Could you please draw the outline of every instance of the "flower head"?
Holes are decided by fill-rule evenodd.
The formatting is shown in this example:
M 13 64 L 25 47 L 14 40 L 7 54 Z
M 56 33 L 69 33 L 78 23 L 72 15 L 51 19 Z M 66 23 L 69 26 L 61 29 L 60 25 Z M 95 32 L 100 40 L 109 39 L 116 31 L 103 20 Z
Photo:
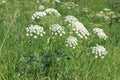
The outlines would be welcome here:
M 57 16 L 61 16 L 61 15 L 56 9 L 52 8 L 47 8 L 44 12 L 48 14 L 53 14 Z
M 69 15 L 65 17 L 65 21 L 70 23 L 74 22 L 78 22 L 78 19 L 75 17 L 71 15 Z
M 72 28 L 75 32 L 80 38 L 88 38 L 86 37 L 90 34 L 89 33 L 82 23 L 78 22 L 74 22 L 70 25 L 72 25 Z
M 32 20 L 39 19 L 41 17 L 47 16 L 46 15 L 46 13 L 44 12 L 36 12 L 32 15 L 31 19 L 32 17 Z
M 97 33 L 98 37 L 104 39 L 105 41 L 108 37 L 103 31 L 101 28 L 94 28 L 93 31 L 95 33 Z
M 41 10 L 44 10 L 45 8 L 45 6 L 43 5 L 39 5 L 39 7 L 37 7 Z
M 66 46 L 68 46 L 74 49 L 75 49 L 76 46 L 78 41 L 76 37 L 70 36 L 66 39 Z
M 98 57 L 104 58 L 104 56 L 108 53 L 104 47 L 105 46 L 101 46 L 97 44 L 96 45 L 95 47 L 92 47 L 92 53 L 96 54 L 95 55 L 95 58 L 99 58 Z
M 85 37 L 86 39 L 87 37 L 89 34 L 89 33 L 82 23 L 80 23 L 76 17 L 69 15 L 65 17 L 65 21 L 69 22 L 69 26 L 73 27 L 72 28 L 72 30 L 74 30 L 77 35 L 81 38 Z
M 58 35 L 63 36 L 61 35 L 65 34 L 64 27 L 63 27 L 58 24 L 53 24 L 53 26 L 52 24 L 50 28 L 52 31 L 52 35 Z
M 37 36 L 43 36 L 45 34 L 44 29 L 42 26 L 36 25 L 29 25 L 31 26 L 26 28 L 27 33 L 26 36 L 34 36 L 32 37 L 37 38 Z

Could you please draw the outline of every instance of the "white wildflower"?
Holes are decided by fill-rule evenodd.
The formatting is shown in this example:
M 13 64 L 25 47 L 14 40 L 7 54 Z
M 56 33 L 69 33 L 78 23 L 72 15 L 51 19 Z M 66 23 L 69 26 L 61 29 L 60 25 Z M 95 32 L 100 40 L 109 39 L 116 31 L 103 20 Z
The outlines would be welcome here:
M 47 16 L 46 15 L 46 13 L 44 12 L 35 12 L 32 16 L 32 20 L 39 19 L 41 17 Z
M 46 12 L 48 14 L 53 14 L 57 16 L 61 16 L 61 15 L 56 9 L 52 8 L 48 8 L 43 12 Z
M 74 49 L 75 49 L 76 46 L 78 41 L 76 37 L 70 36 L 66 39 L 66 46 L 68 46 Z
M 39 7 L 37 7 L 41 10 L 44 10 L 45 8 L 45 6 L 43 5 L 39 5 Z
M 95 54 L 95 58 L 101 57 L 99 58 L 104 58 L 104 56 L 108 53 L 104 47 L 105 46 L 101 46 L 97 44 L 96 45 L 95 47 L 92 47 L 92 54 L 93 52 Z
M 97 33 L 98 37 L 104 39 L 105 41 L 108 37 L 101 28 L 94 28 L 93 31 L 95 33 Z
M 65 21 L 69 22 L 69 26 L 73 27 L 72 28 L 79 37 L 84 38 L 84 37 L 87 38 L 87 37 L 89 34 L 89 33 L 82 23 L 80 23 L 76 17 L 69 15 L 65 17 Z
M 42 26 L 36 25 L 30 25 L 30 27 L 27 27 L 26 30 L 27 31 L 26 36 L 34 36 L 32 37 L 37 38 L 39 36 L 43 36 L 45 34 L 44 29 Z
M 105 8 L 102 10 L 106 11 L 110 11 L 112 9 Z
M 81 38 L 88 38 L 86 37 L 90 34 L 89 33 L 82 23 L 78 22 L 73 22 L 71 25 L 73 30 L 74 30 L 77 35 Z
M 69 15 L 65 17 L 65 21 L 70 23 L 74 22 L 78 22 L 78 19 L 75 17 L 71 15 Z
M 52 35 L 58 35 L 63 36 L 61 35 L 65 34 L 64 27 L 63 27 L 58 24 L 53 24 L 53 26 L 52 24 L 50 28 L 52 31 Z

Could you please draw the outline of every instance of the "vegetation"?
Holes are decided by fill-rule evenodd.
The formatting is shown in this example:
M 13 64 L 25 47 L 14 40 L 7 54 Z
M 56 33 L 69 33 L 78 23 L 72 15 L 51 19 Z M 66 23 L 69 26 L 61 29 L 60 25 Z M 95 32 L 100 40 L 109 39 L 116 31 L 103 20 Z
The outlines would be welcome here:
M 56 0 L 5 0 L 7 1 L 2 0 L 0 3 L 0 80 L 119 80 L 120 78 L 120 20 L 120 1 L 110 0 L 60 0 L 62 1 Z M 65 16 L 72 15 L 75 19 L 70 20 Z M 50 13 L 49 8 L 55 9 L 57 12 L 54 11 Z M 45 14 L 41 16 L 41 13 L 38 14 L 34 12 L 45 12 Z M 98 32 L 94 29 L 98 28 Z M 38 34 L 38 36 L 35 35 Z

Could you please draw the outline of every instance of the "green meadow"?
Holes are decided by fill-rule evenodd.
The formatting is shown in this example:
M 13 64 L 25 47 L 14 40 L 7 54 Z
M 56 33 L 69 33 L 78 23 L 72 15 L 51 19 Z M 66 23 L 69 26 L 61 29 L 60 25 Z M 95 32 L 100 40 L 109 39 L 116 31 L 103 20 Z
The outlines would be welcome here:
M 120 0 L 59 0 L 5 0 L 0 0 L 0 80 L 120 80 Z M 74 30 L 70 30 L 69 23 L 64 21 L 66 15 L 71 15 L 77 18 L 79 22 L 83 24 L 89 33 L 89 35 L 87 35 L 87 39 L 78 37 Z M 26 28 L 31 25 L 39 25 L 44 27 L 45 34 L 36 37 L 30 36 L 26 36 Z M 48 8 L 54 8 L 62 15 L 58 17 L 53 14 L 49 14 L 45 17 L 41 17 L 38 19 L 32 20 L 31 16 L 36 12 L 42 12 Z M 103 58 L 100 57 L 96 58 L 94 53 L 92 52 L 92 48 L 97 44 L 102 46 L 106 49 L 107 53 Z M 55 34 L 56 35 L 51 34 L 52 32 L 49 27 L 54 24 L 59 24 L 64 27 L 65 32 L 62 36 Z M 75 48 L 74 49 L 68 45 L 66 46 L 66 38 L 70 36 L 73 36 L 77 38 L 77 44 L 74 44 Z M 97 34 L 92 30 L 95 28 L 101 28 L 108 37 L 106 40 L 99 38 Z M 67 43 L 67 44 L 71 43 L 70 42 Z

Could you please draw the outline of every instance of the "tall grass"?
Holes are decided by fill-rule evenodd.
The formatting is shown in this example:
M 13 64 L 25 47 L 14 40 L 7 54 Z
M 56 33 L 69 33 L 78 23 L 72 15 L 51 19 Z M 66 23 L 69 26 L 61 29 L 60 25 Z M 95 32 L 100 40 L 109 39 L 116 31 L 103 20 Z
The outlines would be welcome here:
M 39 2 L 38 4 L 36 0 L 32 1 L 26 0 L 22 1 L 16 0 L 6 0 L 6 3 L 2 3 L 2 1 L 0 1 L 0 80 L 119 80 L 120 78 L 120 66 L 119 68 L 120 62 L 120 53 L 120 43 L 119 39 L 120 39 L 119 33 L 120 35 L 119 20 L 119 13 L 118 8 L 114 8 L 115 4 L 112 0 L 111 1 L 107 0 L 98 0 L 100 1 L 94 0 L 64 0 L 59 3 L 50 3 L 43 0 Z M 64 22 L 64 17 L 68 15 L 72 15 L 76 17 L 81 23 L 83 23 L 86 28 L 90 33 L 90 36 L 86 39 L 82 38 L 84 39 L 79 38 L 76 34 L 71 33 L 68 27 L 66 22 Z M 54 8 L 58 10 L 62 16 L 60 18 L 58 17 L 54 17 L 54 15 L 50 15 L 44 18 L 37 22 L 32 20 L 31 17 L 34 12 L 39 11 L 39 5 L 44 5 L 46 9 L 47 8 Z M 45 26 L 45 31 L 49 31 L 45 36 L 35 39 L 31 37 L 27 37 L 25 28 L 30 26 L 32 24 L 39 24 L 37 25 Z M 56 24 L 54 23 L 58 23 L 66 28 L 67 35 L 61 37 L 55 36 L 51 36 L 51 32 L 48 27 L 53 24 Z M 92 52 L 92 48 L 90 48 L 98 44 L 102 45 L 107 49 L 108 53 L 104 59 L 98 58 L 97 59 L 93 56 L 95 56 Z M 113 11 L 114 11 L 117 16 L 114 20 L 113 18 L 111 24 L 111 17 L 110 20 L 106 20 L 103 18 L 96 17 L 96 14 L 103 10 L 105 8 L 109 8 Z M 78 44 L 75 49 L 65 46 L 65 41 L 68 36 L 69 38 L 69 35 L 76 36 L 78 40 Z M 98 36 L 93 33 L 93 28 L 96 28 L 94 27 L 98 27 L 103 29 L 106 34 L 107 34 L 108 38 L 107 40 L 100 39 Z M 87 8 L 90 10 L 87 13 L 83 11 L 83 8 Z M 48 37 L 49 39 L 49 43 L 47 43 Z M 78 6 L 75 5 L 77 4 Z

